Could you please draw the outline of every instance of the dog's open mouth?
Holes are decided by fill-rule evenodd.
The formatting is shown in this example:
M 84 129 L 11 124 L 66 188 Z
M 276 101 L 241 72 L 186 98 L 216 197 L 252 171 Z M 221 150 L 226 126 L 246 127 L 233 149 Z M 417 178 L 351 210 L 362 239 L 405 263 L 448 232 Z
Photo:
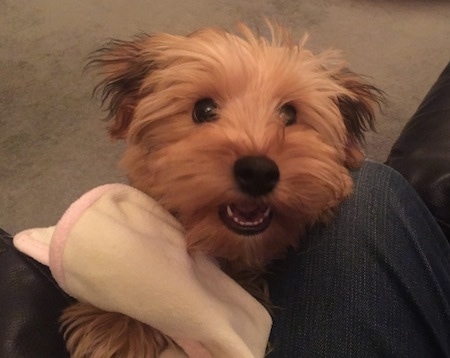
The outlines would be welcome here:
M 272 217 L 272 212 L 269 206 L 262 204 L 232 204 L 220 206 L 219 213 L 221 219 L 227 228 L 240 235 L 247 235 L 245 236 L 255 235 L 260 233 L 267 229 L 270 224 Z

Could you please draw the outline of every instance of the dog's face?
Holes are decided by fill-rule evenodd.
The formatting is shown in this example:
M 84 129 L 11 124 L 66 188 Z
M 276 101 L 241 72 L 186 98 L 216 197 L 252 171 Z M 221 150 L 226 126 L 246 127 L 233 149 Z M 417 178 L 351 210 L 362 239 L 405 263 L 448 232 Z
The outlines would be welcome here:
M 295 247 L 303 228 L 326 217 L 351 191 L 352 183 L 348 170 L 361 162 L 362 156 L 357 146 L 365 130 L 372 127 L 374 102 L 379 99 L 377 90 L 346 69 L 336 53 L 330 52 L 316 56 L 299 44 L 292 44 L 282 30 L 273 30 L 273 41 L 254 36 L 247 27 L 241 26 L 243 37 L 213 29 L 202 30 L 185 37 L 168 35 L 142 36 L 129 42 L 115 41 L 94 54 L 92 64 L 101 68 L 104 79 L 100 86 L 112 120 L 110 130 L 113 137 L 126 139 L 128 144 L 122 163 L 133 185 L 157 200 L 180 220 L 186 229 L 188 248 L 198 250 L 232 261 L 237 260 L 251 266 L 261 266 L 291 246 Z

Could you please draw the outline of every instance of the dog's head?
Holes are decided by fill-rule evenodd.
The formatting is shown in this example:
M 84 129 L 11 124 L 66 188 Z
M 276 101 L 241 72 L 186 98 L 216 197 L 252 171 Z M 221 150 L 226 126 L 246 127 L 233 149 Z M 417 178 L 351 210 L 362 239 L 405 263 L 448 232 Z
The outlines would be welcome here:
M 363 157 L 359 149 L 365 130 L 373 128 L 373 106 L 380 98 L 379 91 L 346 68 L 338 53 L 331 51 L 316 56 L 304 47 L 303 42 L 294 44 L 284 30 L 273 27 L 271 41 L 255 35 L 242 24 L 240 36 L 216 29 L 204 29 L 185 37 L 166 34 L 151 36 L 142 35 L 130 41 L 113 41 L 93 55 L 91 65 L 100 68 L 103 79 L 99 86 L 112 123 L 109 129 L 112 137 L 126 139 L 128 144 L 122 163 L 133 185 L 156 199 L 179 219 L 186 228 L 188 247 L 231 260 L 240 260 L 249 265 L 262 265 L 290 246 L 295 246 L 304 227 L 322 219 L 351 192 L 352 183 L 347 169 L 359 166 Z

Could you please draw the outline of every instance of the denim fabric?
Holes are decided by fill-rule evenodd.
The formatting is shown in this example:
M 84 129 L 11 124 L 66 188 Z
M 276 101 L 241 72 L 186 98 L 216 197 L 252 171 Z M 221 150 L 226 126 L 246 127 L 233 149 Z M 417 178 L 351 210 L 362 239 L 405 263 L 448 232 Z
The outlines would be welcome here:
M 269 358 L 323 357 L 450 357 L 450 246 L 436 222 L 410 185 L 394 170 L 381 164 L 366 162 L 362 169 L 354 173 L 355 189 L 351 197 L 339 207 L 336 217 L 330 224 L 314 227 L 303 240 L 303 247 L 300 251 L 289 253 L 288 258 L 274 264 L 268 277 L 272 301 L 276 307 L 271 338 L 273 350 Z

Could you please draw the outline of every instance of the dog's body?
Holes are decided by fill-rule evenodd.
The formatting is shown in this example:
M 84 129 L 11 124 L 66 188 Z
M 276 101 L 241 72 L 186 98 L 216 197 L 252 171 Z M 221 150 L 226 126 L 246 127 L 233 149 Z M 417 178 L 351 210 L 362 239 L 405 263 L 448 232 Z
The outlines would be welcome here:
M 262 286 L 258 280 L 263 269 L 270 261 L 281 256 L 289 247 L 297 247 L 299 238 L 306 227 L 329 218 L 334 208 L 351 193 L 352 185 L 349 169 L 358 167 L 364 159 L 358 147 L 366 130 L 373 128 L 374 104 L 380 100 L 380 92 L 347 69 L 337 53 L 332 51 L 317 56 L 305 49 L 303 42 L 295 45 L 283 29 L 271 27 L 272 41 L 255 36 L 246 26 L 241 26 L 242 37 L 214 29 L 205 29 L 184 37 L 162 34 L 154 36 L 141 36 L 129 42 L 116 41 L 95 53 L 91 65 L 101 69 L 103 101 L 108 104 L 112 138 L 126 139 L 128 144 L 122 163 L 133 185 L 157 200 L 185 226 L 188 251 L 199 250 L 222 261 L 224 269 L 257 297 Z M 85 304 L 76 304 L 65 313 L 64 320 L 69 349 L 74 357 L 156 357 L 171 341 L 155 330 L 120 314 L 103 312 Z

